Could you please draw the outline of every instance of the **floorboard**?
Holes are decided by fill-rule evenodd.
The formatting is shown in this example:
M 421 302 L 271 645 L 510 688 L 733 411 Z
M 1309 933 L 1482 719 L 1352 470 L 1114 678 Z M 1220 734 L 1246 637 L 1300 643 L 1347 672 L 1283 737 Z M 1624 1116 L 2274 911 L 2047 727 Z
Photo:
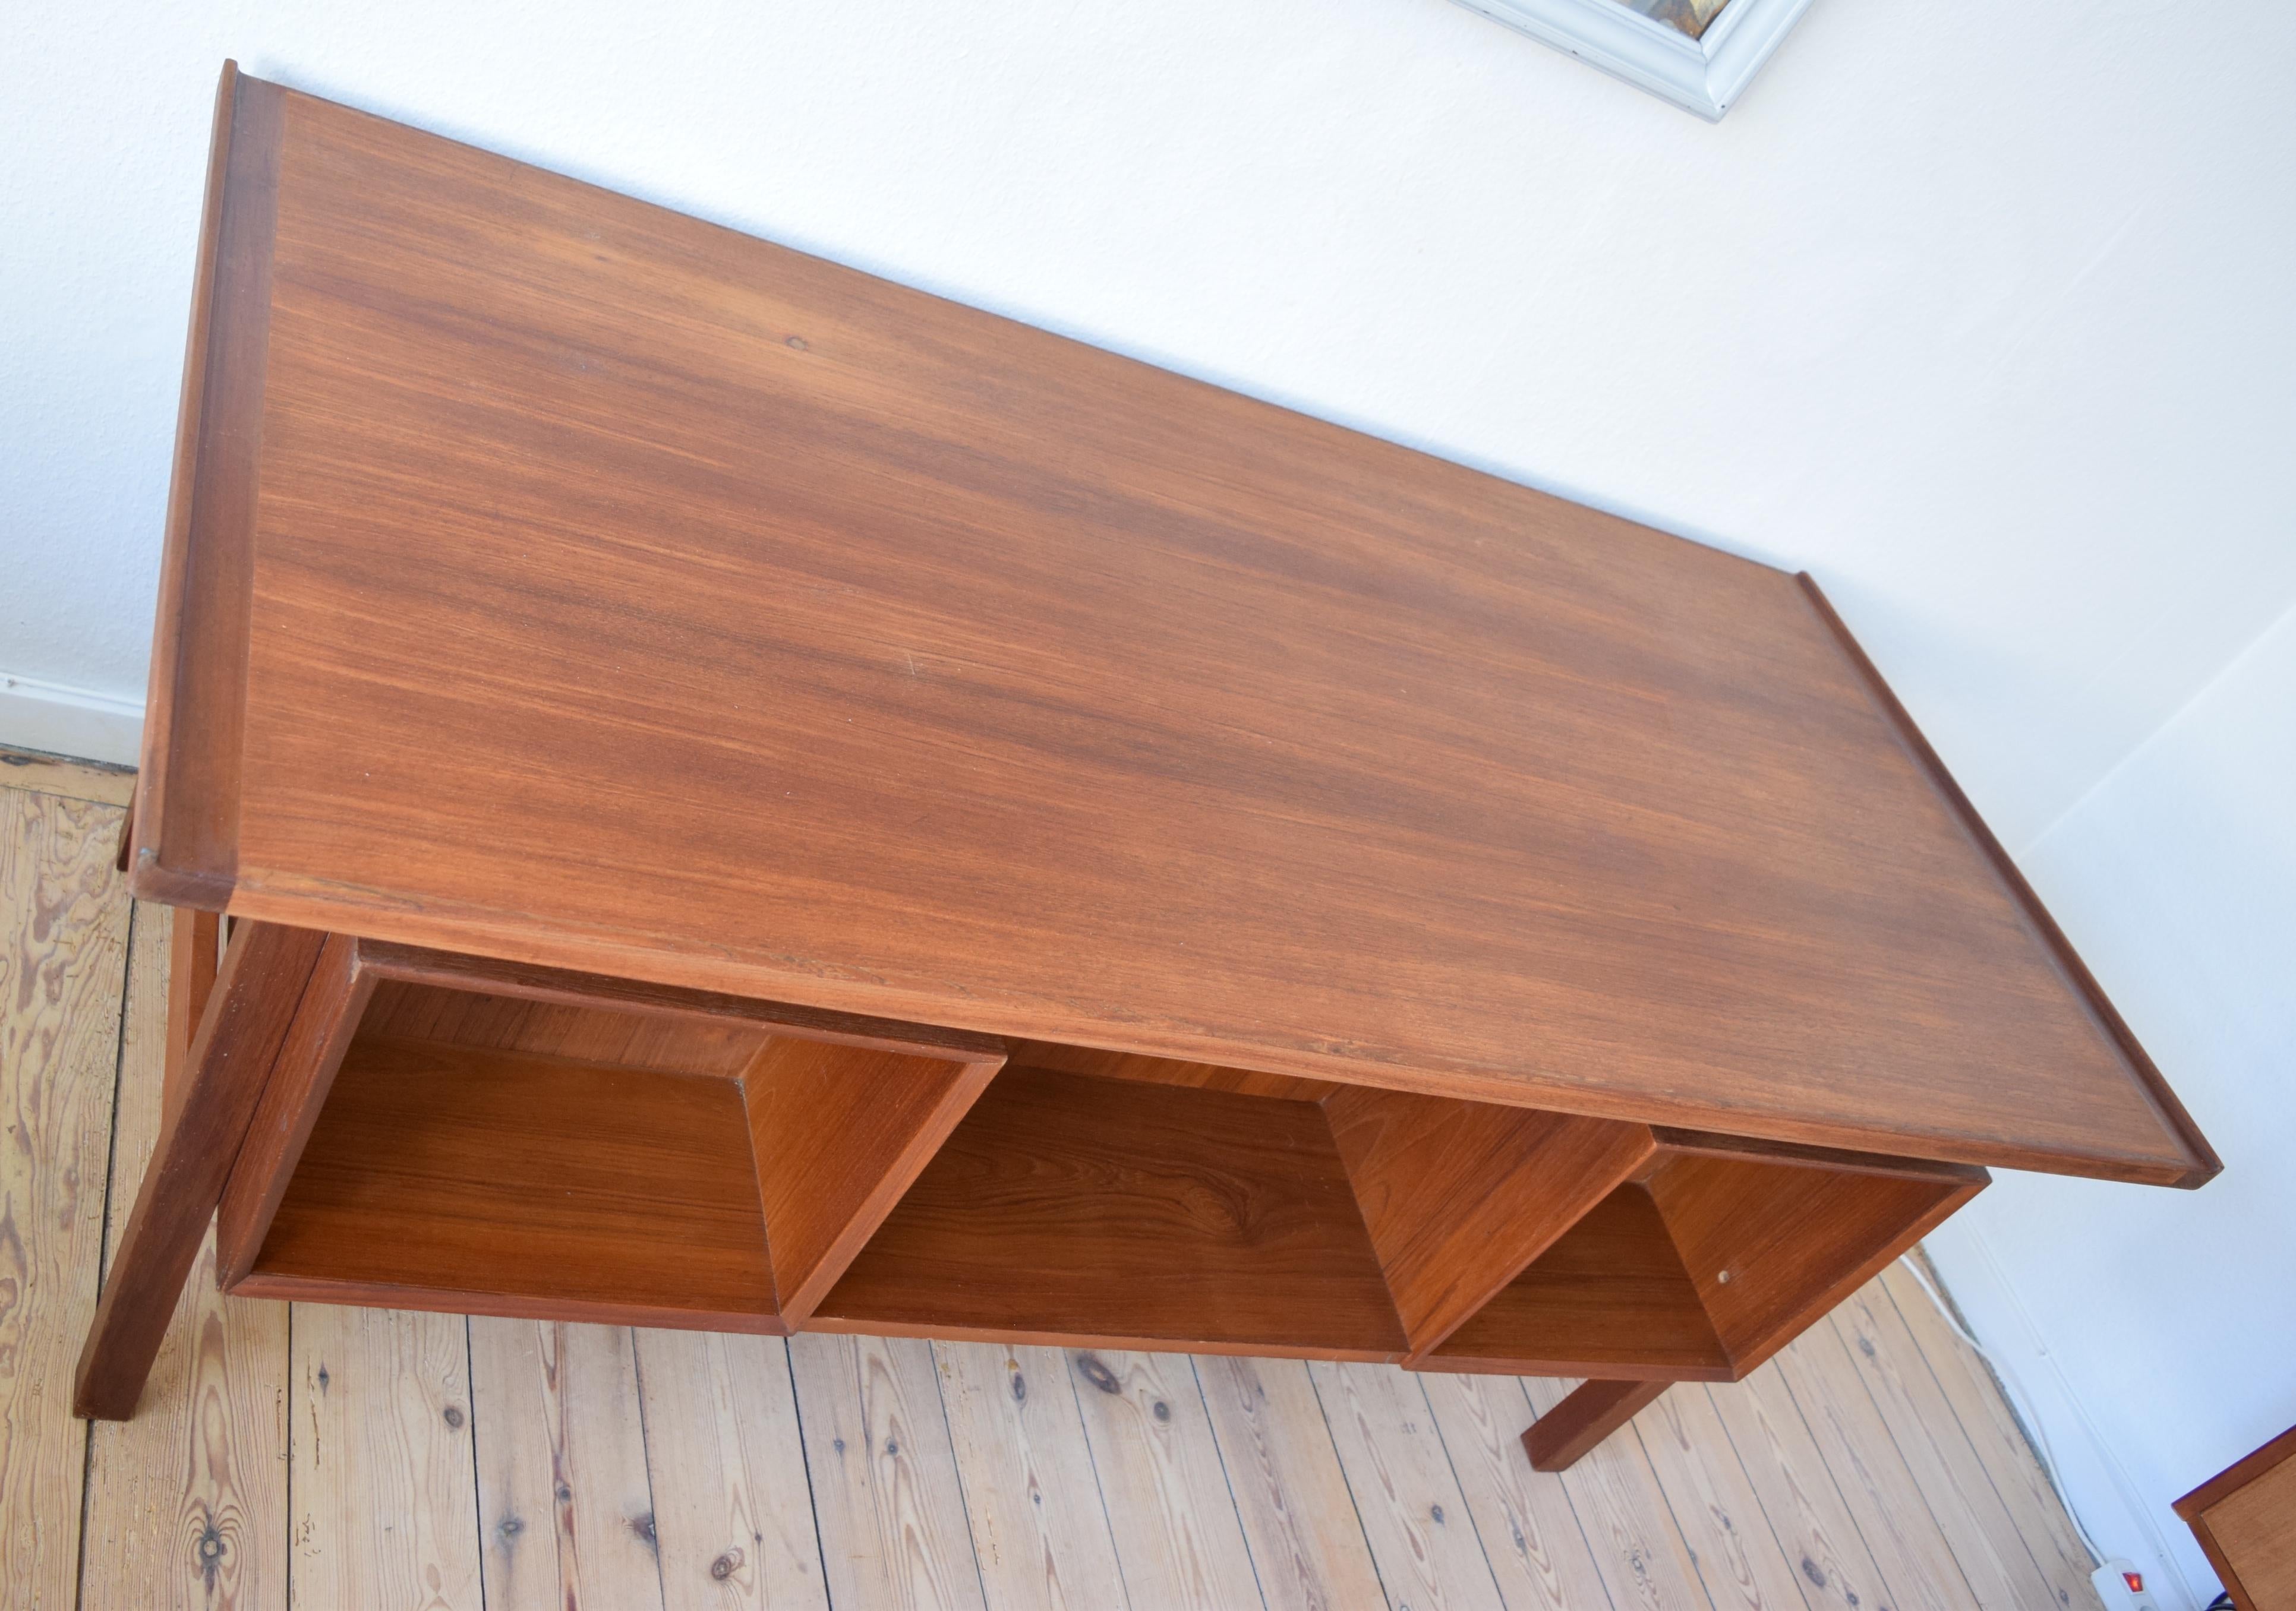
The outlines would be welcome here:
M 277 1302 L 225 1300 L 217 1290 L 212 1229 L 171 1320 L 139 1413 L 130 1421 L 92 1424 L 80 1593 L 90 1607 L 151 1607 L 156 1611 L 283 1611 L 287 1604 L 287 1305 Z M 160 1125 L 171 914 L 168 908 L 146 905 L 135 911 L 121 1045 L 107 1247 L 133 1202 Z
M 1712 1611 L 1685 1537 L 1675 1524 L 1640 1437 L 1638 1421 L 1609 1438 L 1558 1476 L 1585 1533 L 1614 1611 Z M 1529 1406 L 1538 1415 L 1550 1411 L 1577 1383 L 1534 1378 L 1522 1383 Z
M 1926 1499 L 1943 1526 L 1966 1577 L 1982 1606 L 2044 1607 L 2063 1603 L 2040 1571 L 1923 1362 L 1911 1353 L 1910 1341 L 1885 1293 L 1872 1287 L 1853 1296 L 1824 1323 L 1833 1325 Z
M 0 789 L 0 1092 L 5 1135 L 0 1158 L 0 1558 L 4 1560 L 4 1591 L 23 1605 L 71 1605 L 78 1575 L 86 1432 L 70 1410 L 75 1360 L 94 1308 L 104 1224 L 102 1190 L 110 1146 L 130 909 L 112 863 L 120 810 L 53 794 Z
M 1877 1281 L 1904 1321 L 1914 1347 L 1928 1367 L 2046 1579 L 2073 1597 L 2067 1603 L 2081 1603 L 2087 1580 L 2095 1564 L 2045 1473 L 2024 1431 L 1983 1360 L 1957 1335 L 1906 1263 L 1893 1264 Z
M 968 1530 L 964 1497 L 928 1343 L 914 1340 L 815 1335 L 794 1337 L 788 1342 L 826 1580 L 832 1606 L 906 1611 L 985 1611 L 986 1603 Z
M 1769 1530 L 1806 1584 L 1805 1599 L 1814 1611 L 1870 1611 L 1896 1603 L 1774 1361 L 1742 1382 L 1705 1388 L 1732 1447 L 1746 1473 Z
M 32 793 L 44 793 L 90 803 L 127 807 L 132 801 L 136 773 L 131 769 L 94 765 L 0 745 L 0 789 Z
M 565 1611 L 589 1607 L 660 1611 L 663 1602 L 646 1445 L 639 1411 L 636 1370 L 629 1328 L 473 1317 L 469 1321 L 471 1387 L 483 1588 L 488 1611 Z
M 1080 1413 L 1063 1356 L 1056 1348 L 941 1342 L 932 1347 L 985 1597 L 989 1605 L 1044 1611 L 1121 1605 L 1125 1598 L 1115 1548 Z
M 130 776 L 0 752 L 0 1608 L 362 1611 L 364 1607 L 620 1611 L 1311 1611 L 1497 1607 L 1514 1611 L 1964 1611 L 1970 1607 L 2095 1606 L 2085 1550 L 1993 1378 L 1904 1271 L 1893 1269 L 1743 1384 L 1676 1389 L 1568 1474 L 1532 1473 L 1519 1434 L 1571 1384 L 1272 1361 L 811 1336 L 791 1339 L 628 1330 L 222 1299 L 214 1289 L 212 1242 L 180 1304 L 138 1417 L 89 1431 L 67 1413 L 70 1371 L 97 1293 L 106 1232 L 131 1203 L 157 1129 L 168 913 L 131 906 L 112 863 Z
M 1775 1534 L 1765 1521 L 1751 1484 L 1708 1397 L 1698 1384 L 1666 1394 L 1636 1418 L 1636 1429 L 1675 1525 L 1679 1530 L 1709 1599 L 1718 1611 L 1817 1611 Z
M 1265 1603 L 1196 1376 L 1186 1355 L 1104 1351 L 1069 1351 L 1066 1354 L 1129 1602 L 1136 1611 L 1234 1611 Z
M 1418 1378 L 1387 1367 L 1318 1362 L 1308 1369 L 1390 1605 L 1447 1611 L 1501 1611 L 1503 1604 L 1496 1582 Z
M 1861 1383 L 1830 1322 L 1823 1322 L 1775 1356 L 1772 1363 L 1820 1453 L 1890 1593 L 1891 1611 L 1964 1611 L 1979 1602 L 1931 1507 Z
M 1511 1611 L 1585 1611 L 1611 1606 L 1610 1596 L 1583 1528 L 1559 1476 L 1532 1470 L 1520 1439 L 1529 1412 L 1521 1384 L 1513 1378 L 1430 1373 L 1422 1385 L 1503 1599 Z
M 462 1317 L 308 1304 L 293 1305 L 291 1325 L 290 1605 L 304 1611 L 479 1611 L 482 1607 L 480 1538 L 470 1415 L 468 1328 Z
M 1196 1371 L 1230 1489 L 1267 1611 L 1347 1611 L 1385 1604 L 1385 1594 L 1305 1362 L 1203 1355 L 1195 1361 Z
M 828 1611 L 829 1604 L 787 1346 L 779 1337 L 639 1329 L 636 1342 L 665 1611 Z

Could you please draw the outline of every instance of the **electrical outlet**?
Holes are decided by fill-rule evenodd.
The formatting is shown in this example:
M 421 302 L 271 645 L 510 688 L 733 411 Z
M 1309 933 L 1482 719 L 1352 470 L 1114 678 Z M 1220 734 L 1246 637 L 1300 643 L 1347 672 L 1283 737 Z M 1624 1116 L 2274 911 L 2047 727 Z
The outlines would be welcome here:
M 2159 1603 L 2148 1587 L 2142 1574 L 2128 1559 L 2117 1558 L 2107 1561 L 2092 1574 L 2092 1582 L 2107 1611 L 2160 1611 Z

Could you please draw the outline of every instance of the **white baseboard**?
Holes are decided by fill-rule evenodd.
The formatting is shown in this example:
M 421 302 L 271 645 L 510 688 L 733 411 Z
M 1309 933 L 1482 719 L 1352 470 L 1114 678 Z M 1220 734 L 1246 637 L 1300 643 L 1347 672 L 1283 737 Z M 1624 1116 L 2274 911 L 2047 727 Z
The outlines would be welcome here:
M 144 716 L 144 702 L 67 686 L 29 676 L 0 672 L 0 745 L 93 761 L 132 766 L 138 764 Z

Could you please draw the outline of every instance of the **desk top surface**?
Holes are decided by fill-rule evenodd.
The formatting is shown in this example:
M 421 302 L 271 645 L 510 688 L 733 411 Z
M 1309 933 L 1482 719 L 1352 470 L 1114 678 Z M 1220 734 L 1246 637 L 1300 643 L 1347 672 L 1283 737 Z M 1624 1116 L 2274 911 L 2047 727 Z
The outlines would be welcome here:
M 1789 576 L 1428 457 L 489 154 L 226 73 L 191 359 L 135 847 L 141 892 L 294 924 L 983 1031 L 1837 1145 L 2190 1184 L 2215 1160 L 1815 593 Z

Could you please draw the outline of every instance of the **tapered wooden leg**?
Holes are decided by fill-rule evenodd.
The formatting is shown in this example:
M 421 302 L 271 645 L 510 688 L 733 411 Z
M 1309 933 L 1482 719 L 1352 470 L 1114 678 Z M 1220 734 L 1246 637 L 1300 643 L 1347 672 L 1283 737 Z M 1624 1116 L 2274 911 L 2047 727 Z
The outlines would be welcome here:
M 319 933 L 253 922 L 237 924 L 214 983 L 212 998 L 185 1059 L 177 1102 L 167 1115 L 140 1192 L 113 1254 L 94 1322 L 78 1365 L 74 1412 L 93 1419 L 125 1419 L 132 1416 L 177 1299 L 326 938 Z
M 220 914 L 192 909 L 178 909 L 173 920 L 168 981 L 168 1028 L 164 1053 L 162 1091 L 162 1124 L 172 1118 L 181 1105 L 192 1046 L 203 1018 L 221 961 Z
M 1664 1393 L 1669 1382 L 1589 1379 L 1570 1393 L 1523 1433 L 1523 1442 L 1535 1470 L 1555 1473 L 1568 1468 Z

